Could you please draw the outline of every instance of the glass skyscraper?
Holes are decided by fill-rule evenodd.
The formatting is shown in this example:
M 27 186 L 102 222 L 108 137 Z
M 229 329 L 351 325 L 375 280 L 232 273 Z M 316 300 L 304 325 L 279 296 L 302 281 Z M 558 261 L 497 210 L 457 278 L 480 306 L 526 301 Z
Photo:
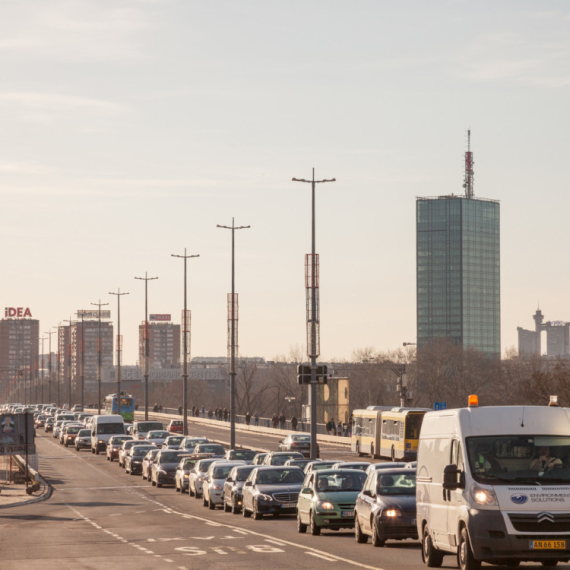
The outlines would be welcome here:
M 448 338 L 465 348 L 471 347 L 493 356 L 500 357 L 500 206 L 497 201 L 471 198 L 462 196 L 444 196 L 433 198 L 418 198 L 416 203 L 417 243 L 417 343 L 419 348 L 439 338 Z

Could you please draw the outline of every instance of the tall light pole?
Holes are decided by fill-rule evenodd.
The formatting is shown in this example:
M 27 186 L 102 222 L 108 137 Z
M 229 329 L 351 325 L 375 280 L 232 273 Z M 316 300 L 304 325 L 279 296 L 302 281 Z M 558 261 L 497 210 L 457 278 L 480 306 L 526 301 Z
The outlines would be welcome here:
M 85 375 L 84 373 L 85 369 L 84 365 L 85 357 L 85 348 L 84 325 L 84 312 L 85 311 L 81 310 L 76 314 L 81 316 L 81 378 L 81 407 L 82 413 L 84 410 L 84 393 Z
M 148 420 L 148 392 L 149 370 L 149 337 L 150 335 L 148 317 L 148 281 L 158 279 L 158 277 L 154 277 L 148 278 L 148 273 L 145 271 L 145 277 L 135 277 L 135 279 L 145 281 L 145 315 L 144 342 L 145 340 L 144 349 L 144 368 L 145 390 L 145 420 Z
M 51 392 L 52 372 L 51 346 L 51 336 L 56 331 L 47 331 L 43 333 L 49 335 L 49 345 L 48 352 L 49 350 L 48 371 L 48 403 L 52 402 Z
M 69 410 L 73 409 L 72 408 L 72 372 L 71 363 L 72 357 L 71 359 L 72 351 L 72 325 L 77 323 L 72 320 L 70 315 L 70 320 L 63 320 L 69 323 L 69 335 L 68 352 L 67 359 L 68 357 L 69 378 L 68 376 L 69 404 Z
M 97 347 L 98 353 L 98 378 L 97 376 L 98 384 L 98 415 L 101 415 L 101 387 L 102 365 L 102 350 L 101 327 L 101 306 L 106 306 L 110 303 L 101 303 L 100 299 L 98 303 L 90 303 L 98 307 L 98 343 Z
M 42 356 L 41 363 L 42 361 L 41 376 L 41 402 L 45 404 L 44 395 L 45 371 L 45 362 L 44 345 L 44 341 L 47 340 L 45 336 L 40 339 L 41 340 L 42 346 Z
M 61 325 L 59 323 L 58 326 L 52 326 L 52 328 L 56 328 L 58 332 L 58 340 L 57 363 L 57 407 L 60 408 L 61 406 L 60 395 L 61 373 L 61 364 L 60 360 L 61 356 L 60 351 L 60 344 L 59 340 L 60 332 Z
M 111 292 L 109 294 L 117 296 L 117 301 L 118 305 L 117 310 L 117 325 L 118 329 L 117 334 L 117 402 L 118 414 L 121 415 L 121 362 L 122 344 L 122 340 L 120 332 L 120 300 L 121 296 L 127 295 L 130 293 L 121 293 L 119 287 L 117 293 Z
M 232 226 L 217 225 L 218 228 L 229 229 L 232 233 L 232 273 L 231 284 L 232 290 L 228 300 L 228 335 L 229 353 L 230 395 L 230 449 L 235 449 L 235 394 L 236 390 L 235 386 L 236 368 L 237 335 L 238 307 L 237 293 L 235 295 L 235 230 L 247 229 L 251 226 L 242 226 L 236 227 L 234 223 L 234 218 L 232 218 Z
M 312 188 L 312 253 L 306 263 L 307 327 L 307 352 L 310 359 L 311 378 L 309 395 L 310 413 L 310 431 L 311 435 L 310 452 L 311 459 L 315 459 L 317 455 L 317 403 L 316 399 L 317 371 L 316 361 L 320 351 L 320 339 L 319 298 L 319 264 L 316 252 L 316 225 L 315 202 L 315 188 L 316 184 L 331 182 L 335 183 L 336 179 L 315 180 L 314 167 L 311 180 L 293 178 L 292 180 L 297 182 L 310 183 Z
M 187 419 L 188 411 L 188 399 L 187 395 L 188 391 L 187 383 L 188 379 L 188 345 L 189 321 L 187 307 L 187 259 L 192 258 L 199 257 L 199 255 L 187 255 L 187 251 L 185 247 L 184 255 L 171 254 L 172 257 L 180 258 L 184 259 L 184 305 L 182 322 L 183 330 L 183 435 L 188 435 Z

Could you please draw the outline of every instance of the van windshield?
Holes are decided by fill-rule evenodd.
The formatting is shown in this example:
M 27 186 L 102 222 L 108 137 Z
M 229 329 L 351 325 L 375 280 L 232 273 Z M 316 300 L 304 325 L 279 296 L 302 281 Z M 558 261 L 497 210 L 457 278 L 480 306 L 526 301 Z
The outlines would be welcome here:
M 518 483 L 544 485 L 553 484 L 570 484 L 570 436 L 524 435 L 526 436 L 491 436 L 466 438 L 467 456 L 471 472 L 475 480 L 482 483 L 501 484 L 507 484 Z
M 124 434 L 125 432 L 124 423 L 101 423 L 97 425 L 97 434 Z

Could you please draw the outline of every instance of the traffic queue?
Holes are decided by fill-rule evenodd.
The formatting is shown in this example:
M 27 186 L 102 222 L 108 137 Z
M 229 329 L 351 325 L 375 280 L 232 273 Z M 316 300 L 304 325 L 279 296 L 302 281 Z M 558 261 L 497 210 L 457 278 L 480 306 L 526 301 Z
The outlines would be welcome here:
M 177 493 L 186 494 L 210 510 L 218 509 L 258 521 L 267 516 L 295 518 L 298 532 L 318 535 L 323 531 L 353 529 L 357 543 L 366 543 L 371 536 L 373 546 L 383 546 L 387 540 L 418 539 L 415 518 L 415 464 L 398 462 L 372 463 L 364 461 L 309 460 L 309 435 L 296 432 L 290 434 L 279 443 L 279 449 L 268 453 L 247 449 L 225 449 L 223 445 L 201 436 L 182 436 L 175 421 L 166 427 L 159 421 L 136 421 L 126 425 L 118 415 L 95 416 L 90 414 L 49 409 L 36 414 L 36 425 L 54 436 L 62 445 L 75 447 L 77 452 L 88 449 L 94 454 L 104 453 L 108 462 L 116 462 L 129 476 L 140 476 L 154 487 L 171 486 Z

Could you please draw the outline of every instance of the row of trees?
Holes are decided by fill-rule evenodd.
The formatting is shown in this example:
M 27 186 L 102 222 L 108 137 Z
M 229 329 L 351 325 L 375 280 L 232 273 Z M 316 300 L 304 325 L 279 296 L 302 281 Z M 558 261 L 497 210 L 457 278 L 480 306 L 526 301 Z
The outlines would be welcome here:
M 333 362 L 328 369 L 334 376 L 350 378 L 350 410 L 375 405 L 399 405 L 400 399 L 397 389 L 397 380 L 405 363 L 409 390 L 412 394 L 411 405 L 431 408 L 436 401 L 445 401 L 448 407 L 466 406 L 468 394 L 478 394 L 480 405 L 500 405 L 513 404 L 546 405 L 551 394 L 558 394 L 560 405 L 570 405 L 570 360 L 547 360 L 540 358 L 520 359 L 513 350 L 502 360 L 488 358 L 483 353 L 470 349 L 464 350 L 450 342 L 442 340 L 416 353 L 415 346 L 391 352 L 380 352 L 369 347 L 355 352 L 350 360 Z M 307 402 L 307 387 L 297 385 L 297 365 L 307 360 L 301 347 L 295 347 L 286 355 L 277 356 L 271 363 L 261 365 L 253 360 L 241 359 L 236 382 L 236 405 L 238 414 L 258 412 L 263 418 L 283 412 L 288 419 L 292 416 L 301 417 L 302 405 Z M 228 393 L 212 393 L 207 382 L 189 380 L 189 405 L 210 408 L 229 407 Z M 176 409 L 182 402 L 182 381 L 151 385 L 150 404 L 157 403 Z

